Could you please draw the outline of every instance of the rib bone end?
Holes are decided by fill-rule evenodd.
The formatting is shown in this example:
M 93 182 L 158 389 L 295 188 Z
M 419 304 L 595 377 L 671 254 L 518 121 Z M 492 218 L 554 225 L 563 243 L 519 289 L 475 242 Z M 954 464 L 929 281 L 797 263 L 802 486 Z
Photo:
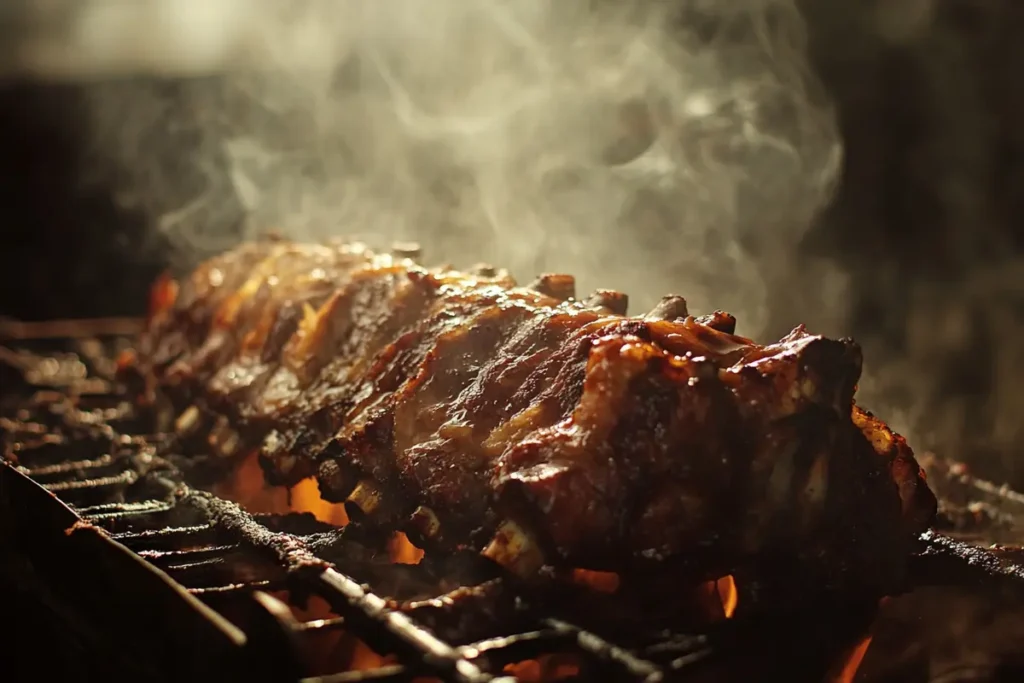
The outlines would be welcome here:
M 392 243 L 391 251 L 394 256 L 401 258 L 406 258 L 412 260 L 418 260 L 422 255 L 422 248 L 417 242 L 400 242 Z
M 536 279 L 529 287 L 531 289 L 547 296 L 563 301 L 571 299 L 575 297 L 575 280 L 574 276 L 567 274 L 543 274 Z
M 516 523 L 512 521 L 507 521 L 500 525 L 495 536 L 489 545 L 483 550 L 482 554 L 514 574 L 525 577 L 535 574 L 544 564 L 544 554 L 536 541 L 529 533 Z
M 175 432 L 180 436 L 188 436 L 199 426 L 201 415 L 200 409 L 196 406 L 192 405 L 182 412 L 175 422 Z
M 662 320 L 669 321 L 685 319 L 689 315 L 687 303 L 684 297 L 677 295 L 667 295 L 661 299 L 657 305 L 647 314 L 644 316 L 645 320 L 651 321 Z
M 406 533 L 410 541 L 415 545 L 422 548 L 432 541 L 439 539 L 441 532 L 441 524 L 436 514 L 429 507 L 419 506 L 411 515 Z
M 586 301 L 587 306 L 603 308 L 616 315 L 626 315 L 628 308 L 628 295 L 622 292 L 612 290 L 600 289 L 591 294 Z
M 381 508 L 382 494 L 376 483 L 370 479 L 363 479 L 358 484 L 345 502 L 345 510 L 351 520 L 358 521 L 371 516 Z
M 344 466 L 335 459 L 323 460 L 318 466 L 316 475 L 319 485 L 322 498 L 327 501 L 334 503 L 345 502 L 359 482 L 357 477 L 351 468 Z

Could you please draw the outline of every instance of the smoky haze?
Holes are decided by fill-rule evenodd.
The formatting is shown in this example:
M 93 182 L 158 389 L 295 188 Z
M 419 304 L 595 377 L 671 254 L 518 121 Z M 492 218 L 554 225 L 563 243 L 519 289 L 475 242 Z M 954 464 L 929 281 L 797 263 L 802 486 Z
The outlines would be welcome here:
M 61 51 L 42 43 L 24 53 L 31 64 L 49 72 L 116 73 L 139 69 L 192 76 L 168 88 L 129 82 L 98 85 L 91 100 L 95 153 L 117 162 L 120 201 L 152 215 L 183 263 L 269 229 L 298 240 L 347 235 L 384 247 L 394 239 L 423 244 L 427 261 L 467 266 L 483 260 L 507 268 L 522 282 L 542 272 L 573 272 L 580 294 L 599 286 L 627 291 L 636 312 L 668 292 L 684 294 L 694 310 L 727 309 L 738 316 L 743 334 L 757 335 L 768 325 L 767 295 L 792 269 L 796 246 L 833 192 L 842 151 L 833 113 L 807 66 L 804 20 L 790 0 L 596 2 L 580 0 L 428 0 L 277 2 L 188 2 L 112 3 L 83 1 L 63 35 L 84 57 L 61 62 Z M 842 320 L 845 312 L 830 306 L 831 324 Z
M 1024 487 L 1020 378 L 1024 376 L 1020 185 L 1022 167 L 1019 28 L 1024 22 L 1017 3 L 974 3 L 966 19 L 959 4 L 909 0 L 800 2 L 814 25 L 813 62 L 840 108 L 849 155 L 843 155 L 832 109 L 808 67 L 805 24 L 792 1 L 740 1 L 339 0 L 304 2 L 233 0 L 8 0 L 0 4 L 0 74 L 85 81 L 91 154 L 72 174 L 104 198 L 115 188 L 121 215 L 151 226 L 149 245 L 105 225 L 82 227 L 82 243 L 109 232 L 114 261 L 131 259 L 138 272 L 173 255 L 178 267 L 271 228 L 299 239 L 351 234 L 383 247 L 396 238 L 421 242 L 428 262 L 467 266 L 482 260 L 510 268 L 522 282 L 545 270 L 575 273 L 581 296 L 597 286 L 623 289 L 638 313 L 666 292 L 683 294 L 698 313 L 720 307 L 738 315 L 740 333 L 765 340 L 804 322 L 814 333 L 853 334 L 865 347 L 866 367 L 858 398 L 906 435 L 919 450 L 935 448 Z M 123 271 L 99 276 L 71 255 L 63 265 L 77 292 L 102 279 L 110 293 L 132 281 Z M 35 268 L 40 289 L 61 298 L 54 264 Z M 28 150 L 11 168 L 23 174 L 35 156 Z M 88 220 L 79 211 L 66 219 L 77 228 Z M 830 204 L 840 165 L 844 182 Z

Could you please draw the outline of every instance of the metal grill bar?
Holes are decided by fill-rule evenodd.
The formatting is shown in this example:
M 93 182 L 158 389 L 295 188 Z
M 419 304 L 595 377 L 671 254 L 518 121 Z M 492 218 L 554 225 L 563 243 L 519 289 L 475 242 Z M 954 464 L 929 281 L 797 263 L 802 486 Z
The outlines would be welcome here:
M 87 489 L 94 490 L 111 487 L 125 487 L 138 481 L 138 473 L 130 470 L 126 470 L 120 474 L 112 476 L 92 479 L 71 480 L 48 484 L 44 484 L 44 487 L 51 492 L 57 492 L 72 491 L 82 489 Z
M 171 527 L 160 529 L 140 531 L 134 531 L 112 534 L 111 538 L 133 549 L 156 548 L 164 547 L 168 544 L 176 544 L 188 541 L 197 542 L 214 537 L 214 528 L 208 524 L 194 526 L 178 527 Z
M 30 476 L 37 479 L 49 475 L 59 475 L 79 472 L 90 469 L 98 468 L 110 465 L 114 460 L 113 456 L 105 454 L 98 458 L 91 460 L 86 460 L 63 462 L 51 465 L 34 468 L 25 468 L 24 471 Z
M 205 561 L 223 560 L 227 553 L 238 549 L 239 545 L 221 545 L 203 548 L 180 550 L 142 550 L 136 551 L 138 555 L 154 563 L 166 562 L 172 564 L 177 560 L 193 563 Z
M 219 595 L 241 593 L 250 593 L 260 590 L 278 590 L 285 586 L 284 582 L 274 582 L 264 580 L 218 586 L 189 588 L 186 590 L 195 595 L 206 595 L 215 594 Z
M 94 522 L 101 521 L 126 519 L 136 516 L 149 515 L 160 512 L 167 512 L 173 509 L 172 505 L 159 501 L 146 501 L 141 503 L 122 504 L 124 503 L 104 504 L 78 508 L 79 514 L 87 517 Z
M 297 624 L 296 629 L 308 632 L 339 629 L 344 627 L 346 623 L 344 617 L 335 617 L 331 618 L 314 620 Z
M 544 623 L 558 633 L 572 636 L 581 649 L 592 654 L 601 660 L 613 663 L 624 668 L 629 674 L 644 681 L 651 682 L 661 680 L 663 674 L 658 667 L 650 662 L 637 658 L 629 652 L 605 641 L 596 635 L 565 622 L 557 619 L 545 619 Z

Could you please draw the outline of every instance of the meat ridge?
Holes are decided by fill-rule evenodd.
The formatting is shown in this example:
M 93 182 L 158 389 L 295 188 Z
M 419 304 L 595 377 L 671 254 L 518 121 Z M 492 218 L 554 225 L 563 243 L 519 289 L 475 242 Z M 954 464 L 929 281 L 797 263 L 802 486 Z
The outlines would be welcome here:
M 361 378 L 360 370 L 371 363 L 382 345 L 418 319 L 434 295 L 432 284 L 421 271 L 409 270 L 401 266 L 376 264 L 355 274 L 350 282 L 334 294 L 309 321 L 307 327 L 294 336 L 284 353 L 285 359 L 269 379 L 262 392 L 255 396 L 247 420 L 269 425 L 271 430 L 261 449 L 261 460 L 268 475 L 276 483 L 293 483 L 313 474 L 315 456 L 341 425 L 341 417 Z
M 186 408 L 195 393 L 195 385 L 191 383 L 176 387 L 165 381 L 168 369 L 180 360 L 193 354 L 208 336 L 216 309 L 244 280 L 249 267 L 266 256 L 270 248 L 269 244 L 261 242 L 244 245 L 238 249 L 212 258 L 199 265 L 189 276 L 178 282 L 166 273 L 158 280 L 151 294 L 151 306 L 145 330 L 139 341 L 136 353 L 123 359 L 120 368 L 123 378 L 136 373 L 143 379 L 143 395 L 146 401 L 151 402 L 159 385 L 160 394 L 171 401 L 177 413 Z
M 146 333 L 141 338 L 139 348 L 141 356 L 146 359 L 149 371 L 159 374 L 179 357 L 197 347 L 207 335 L 215 311 L 224 300 L 241 285 L 253 265 L 267 256 L 271 248 L 270 242 L 246 243 L 237 249 L 214 257 L 202 263 L 187 277 L 179 282 L 166 274 L 158 280 L 152 294 Z
M 163 379 L 166 384 L 179 386 L 189 393 L 205 397 L 209 381 L 214 374 L 237 356 L 246 336 L 259 326 L 266 310 L 275 310 L 280 303 L 275 297 L 275 290 L 283 275 L 287 281 L 312 267 L 314 253 L 325 258 L 331 251 L 319 245 L 310 246 L 306 248 L 296 245 L 278 243 L 273 245 L 267 255 L 255 264 L 239 287 L 221 300 L 215 310 L 205 338 L 197 347 L 179 357 L 167 370 Z
M 420 376 L 426 379 L 419 384 L 406 385 L 411 392 L 395 403 L 395 448 L 399 475 L 406 490 L 420 491 L 423 503 L 433 510 L 441 522 L 456 537 L 465 537 L 485 521 L 491 495 L 489 488 L 489 464 L 480 447 L 484 433 L 467 420 L 469 403 L 489 387 L 509 393 L 513 388 L 486 382 L 487 377 L 495 377 L 495 367 L 508 362 L 508 348 L 523 338 L 522 330 L 546 315 L 543 309 L 516 303 L 509 305 L 497 305 L 483 311 L 464 329 L 448 333 L 448 339 L 440 339 L 435 351 L 425 360 Z
M 364 348 L 373 325 L 384 326 L 410 308 L 403 299 L 425 294 L 415 290 L 410 271 L 402 265 L 375 259 L 353 273 L 342 286 L 337 287 L 315 311 L 308 309 L 298 327 L 283 348 L 279 365 L 263 390 L 252 395 L 245 418 L 252 420 L 280 421 L 307 404 L 306 395 L 317 396 L 317 387 L 327 381 L 337 386 L 352 367 L 358 366 L 372 349 Z
M 275 481 L 286 482 L 308 473 L 319 455 L 336 436 L 337 431 L 363 414 L 368 403 L 384 403 L 415 364 L 419 347 L 424 355 L 437 333 L 430 321 L 451 325 L 450 319 L 461 308 L 479 306 L 490 297 L 509 298 L 507 290 L 498 284 L 510 285 L 508 276 L 478 277 L 440 271 L 429 272 L 405 262 L 384 268 L 377 266 L 359 274 L 337 300 L 336 310 L 345 312 L 341 323 L 330 323 L 338 314 L 322 315 L 322 319 L 336 330 L 333 334 L 319 335 L 305 345 L 307 354 L 278 372 L 271 380 L 272 388 L 285 387 L 275 401 L 269 418 L 279 425 L 263 449 L 262 461 Z M 315 367 L 325 367 L 310 384 L 309 356 L 319 358 Z M 309 374 L 301 380 L 295 372 Z M 294 473 L 284 477 L 283 469 Z M 304 467 L 294 468 L 299 461 Z
M 425 439 L 416 433 L 416 422 L 420 417 L 408 407 L 413 405 L 430 408 L 435 415 L 442 413 L 437 407 L 454 397 L 479 371 L 481 354 L 492 354 L 498 339 L 529 313 L 529 309 L 497 300 L 506 298 L 504 293 L 482 290 L 471 294 L 462 289 L 449 289 L 435 305 L 436 313 L 428 317 L 405 352 L 396 354 L 394 366 L 403 370 L 390 378 L 393 386 L 381 387 L 374 377 L 368 377 L 356 393 L 338 432 L 331 441 L 332 451 L 342 454 L 336 458 L 381 482 L 397 483 L 396 457 L 389 457 L 389 449 L 410 447 Z M 354 482 L 348 481 L 338 491 L 327 486 L 323 495 L 341 497 Z
M 596 310 L 562 305 L 551 309 L 539 309 L 524 322 L 458 398 L 449 411 L 452 423 L 471 429 L 476 440 L 475 447 L 479 449 L 492 430 L 530 403 L 551 385 L 561 364 L 545 362 L 554 354 L 559 353 L 567 338 L 583 326 L 600 318 L 602 314 Z
M 512 395 L 505 413 L 510 416 L 491 431 L 481 446 L 490 457 L 495 458 L 531 431 L 554 424 L 575 409 L 582 395 L 585 372 L 593 344 L 603 336 L 616 333 L 648 335 L 647 325 L 641 321 L 612 317 L 598 316 L 588 320 L 580 319 L 583 324 L 571 330 L 568 336 L 538 366 Z
M 280 264 L 274 275 L 271 298 L 246 325 L 238 326 L 241 339 L 232 358 L 220 366 L 207 383 L 207 401 L 220 412 L 232 413 L 236 420 L 247 414 L 255 396 L 259 395 L 263 384 L 282 361 L 289 343 L 299 332 L 301 326 L 328 298 L 334 289 L 334 283 L 347 275 L 354 265 L 351 259 L 344 259 L 339 252 L 333 250 L 326 253 L 295 254 L 288 264 Z

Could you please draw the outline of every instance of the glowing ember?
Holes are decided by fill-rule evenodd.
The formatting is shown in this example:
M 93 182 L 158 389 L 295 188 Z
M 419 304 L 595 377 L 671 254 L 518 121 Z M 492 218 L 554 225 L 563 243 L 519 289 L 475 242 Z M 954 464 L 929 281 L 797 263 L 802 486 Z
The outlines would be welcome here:
M 350 662 L 349 666 L 351 670 L 360 670 L 377 669 L 396 662 L 396 658 L 392 656 L 384 657 L 378 654 L 361 641 L 353 639 L 354 640 L 350 656 Z
M 851 650 L 838 674 L 831 678 L 831 683 L 853 683 L 857 672 L 871 644 L 872 637 L 869 635 L 858 642 Z
M 620 583 L 620 578 L 618 574 L 611 572 L 604 572 L 576 569 L 573 573 L 573 581 L 586 586 L 598 592 L 607 593 L 614 593 L 618 590 Z
M 299 482 L 291 491 L 291 510 L 298 512 L 308 512 L 313 514 L 318 520 L 339 526 L 347 525 L 349 519 L 342 504 L 333 504 L 323 500 L 320 495 L 318 484 L 314 478 L 308 478 Z
M 510 664 L 505 667 L 504 672 L 514 676 L 520 681 L 532 683 L 536 682 L 561 680 L 578 676 L 580 672 L 578 661 L 571 655 L 545 655 L 536 659 Z
M 290 510 L 288 502 L 289 493 L 285 488 L 269 486 L 265 481 L 263 472 L 258 459 L 258 453 L 254 451 L 247 455 L 235 471 L 234 475 L 214 487 L 214 493 L 223 498 L 234 501 L 251 512 L 264 513 L 286 513 Z
M 734 578 L 730 575 L 726 575 L 716 581 L 716 588 L 721 601 L 725 618 L 731 618 L 734 613 L 738 603 L 738 593 Z
M 398 532 L 389 540 L 389 552 L 391 561 L 400 564 L 418 564 L 424 556 L 424 551 L 414 546 L 408 539 L 404 533 Z

